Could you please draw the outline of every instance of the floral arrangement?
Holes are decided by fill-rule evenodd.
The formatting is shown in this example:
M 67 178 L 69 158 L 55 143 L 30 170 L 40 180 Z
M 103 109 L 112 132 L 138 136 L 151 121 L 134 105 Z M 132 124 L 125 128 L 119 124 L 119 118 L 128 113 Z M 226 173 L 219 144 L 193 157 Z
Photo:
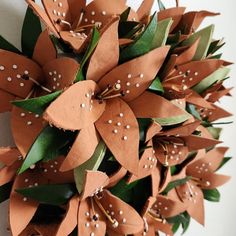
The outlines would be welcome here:
M 88 4 L 83 0 L 42 0 L 43 8 L 31 0 L 27 0 L 28 6 L 22 30 L 22 51 L 19 50 L 1 36 L 0 41 L 0 112 L 11 112 L 11 128 L 16 147 L 0 147 L 0 203 L 10 198 L 9 213 L 10 232 L 14 236 L 38 235 L 47 236 L 97 236 L 145 235 L 154 236 L 161 232 L 171 236 L 181 227 L 186 232 L 191 218 L 204 225 L 204 199 L 217 202 L 221 198 L 217 188 L 228 181 L 230 177 L 216 173 L 230 158 L 225 156 L 228 147 L 218 146 L 221 129 L 217 127 L 217 120 L 232 115 L 216 104 L 223 96 L 230 96 L 230 89 L 224 87 L 223 82 L 228 78 L 230 62 L 224 61 L 218 51 L 224 44 L 221 40 L 213 40 L 213 25 L 197 30 L 204 18 L 214 16 L 219 14 L 206 11 L 194 11 L 188 12 L 176 2 L 176 6 L 167 10 L 162 2 L 158 1 L 160 10 L 151 15 L 153 0 L 144 0 L 136 12 L 127 6 L 125 0 L 108 1 L 102 0 L 95 0 Z M 42 31 L 41 23 L 47 28 Z

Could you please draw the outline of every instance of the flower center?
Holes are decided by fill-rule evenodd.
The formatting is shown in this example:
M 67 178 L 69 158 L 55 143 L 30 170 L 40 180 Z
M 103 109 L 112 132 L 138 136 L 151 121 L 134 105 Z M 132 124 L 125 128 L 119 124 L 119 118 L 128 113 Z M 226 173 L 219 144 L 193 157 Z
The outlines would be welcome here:
M 98 94 L 97 94 L 96 98 L 101 101 L 107 100 L 110 99 L 117 97 L 119 97 L 124 96 L 124 95 L 123 91 L 119 91 L 121 90 L 121 85 L 117 83 L 114 86 L 108 85 L 106 89 L 100 93 Z

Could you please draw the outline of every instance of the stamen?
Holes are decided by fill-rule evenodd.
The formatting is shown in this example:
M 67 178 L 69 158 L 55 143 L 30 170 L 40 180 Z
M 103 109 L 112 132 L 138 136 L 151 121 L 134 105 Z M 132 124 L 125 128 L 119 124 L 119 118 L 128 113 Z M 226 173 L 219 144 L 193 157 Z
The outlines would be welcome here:
M 177 75 L 169 78 L 165 80 L 164 81 L 164 82 L 168 82 L 172 80 L 177 79 L 188 75 L 184 74 L 179 74 L 181 75 Z
M 116 83 L 112 88 L 109 84 L 108 86 L 102 93 L 97 96 L 98 98 L 98 99 L 102 100 L 106 100 L 112 98 L 123 96 L 123 93 L 122 92 L 117 94 L 111 95 L 110 95 L 111 93 L 119 91 L 121 89 L 121 85 L 118 83 Z M 111 96 L 108 96 L 109 95 Z
M 158 222 L 165 224 L 166 223 L 166 219 L 163 218 L 159 215 L 158 215 L 150 209 L 147 213 L 151 218 Z
M 55 21 L 55 23 L 60 24 L 64 24 L 70 27 L 70 30 L 72 28 L 71 24 L 67 21 L 63 20 L 59 18 Z
M 53 91 L 49 89 L 39 83 L 39 82 L 32 78 L 27 75 L 24 75 L 20 77 L 25 80 L 30 80 L 31 81 L 45 91 L 49 93 L 50 93 Z
M 165 159 L 165 161 L 164 166 L 168 167 L 169 166 L 168 157 L 168 151 L 169 153 L 167 145 L 165 143 L 163 144 L 160 142 L 158 143 L 164 151 Z

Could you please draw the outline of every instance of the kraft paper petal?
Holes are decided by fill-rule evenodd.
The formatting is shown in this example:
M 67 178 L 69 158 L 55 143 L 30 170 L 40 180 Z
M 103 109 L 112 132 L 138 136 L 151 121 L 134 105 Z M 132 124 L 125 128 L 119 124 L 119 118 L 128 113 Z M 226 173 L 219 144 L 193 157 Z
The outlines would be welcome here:
M 25 75 L 26 75 L 32 78 L 40 83 L 42 79 L 42 77 L 41 68 L 33 61 L 25 57 L 15 53 L 3 50 L 0 50 L 0 64 L 3 68 L 0 72 L 0 89 L 1 89 L 12 94 L 17 96 L 21 98 L 25 98 L 29 94 L 33 87 L 33 83 L 29 80 L 26 80 L 21 77 Z
M 0 147 L 0 163 L 5 164 L 3 165 L 9 166 L 13 165 L 16 161 L 20 160 L 21 155 L 17 148 L 11 147 Z
M 62 236 L 69 235 L 74 229 L 77 225 L 78 222 L 77 221 L 78 212 L 79 202 L 78 197 L 73 197 L 69 202 L 67 207 L 67 211 L 65 216 L 63 220 L 58 228 L 57 232 L 55 236 Z
M 68 22 L 72 24 L 73 22 L 72 23 L 71 13 L 70 15 L 68 0 L 60 0 L 60 4 L 56 1 L 41 0 L 45 10 L 49 18 L 54 25 L 54 26 L 57 30 L 58 31 L 66 30 L 70 30 L 70 28 L 68 25 L 64 24 L 57 23 L 57 20 L 63 20 Z
M 150 140 L 161 131 L 162 128 L 161 125 L 160 125 L 157 123 L 153 122 L 149 128 L 148 129 L 146 135 L 146 142 Z
M 205 148 L 210 147 L 212 147 L 222 142 L 219 141 L 214 139 L 211 139 L 205 138 L 198 136 L 192 135 L 190 136 L 181 138 L 185 141 L 186 146 L 188 146 L 189 151 L 191 151 Z
M 129 103 L 130 108 L 132 109 L 134 113 L 137 118 L 167 118 L 176 116 L 180 116 L 186 114 L 186 112 L 174 105 L 163 97 L 157 95 L 150 92 L 144 92 L 143 94 L 134 100 L 130 102 Z M 158 106 L 155 105 L 158 104 Z
M 36 15 L 42 20 L 45 25 L 55 36 L 59 38 L 60 37 L 55 26 L 51 21 L 45 11 L 37 4 L 32 0 L 26 0 L 26 1 L 28 4 L 33 10 Z
M 108 72 L 114 68 L 118 64 L 119 58 L 119 49 L 118 32 L 119 18 L 114 18 L 110 24 L 100 37 L 98 44 L 90 60 L 87 71 L 87 80 L 93 80 L 97 82 L 100 79 Z
M 40 35 L 36 43 L 33 54 L 33 58 L 39 65 L 43 66 L 49 62 L 57 58 L 57 52 L 55 47 L 49 35 L 49 34 L 48 30 L 44 30 Z
M 16 96 L 13 95 L 0 89 L 0 113 L 7 112 L 7 111 L 11 111 L 12 107 L 11 101 L 14 101 L 16 97 Z
M 105 173 L 98 171 L 86 171 L 85 175 L 84 190 L 81 197 L 81 200 L 83 200 L 91 196 L 100 189 L 107 186 L 109 182 L 109 178 Z
M 173 23 L 171 27 L 170 32 L 172 32 L 174 30 L 181 20 L 182 17 L 184 13 L 186 8 L 184 7 L 174 7 L 176 8 L 171 8 L 158 12 L 158 21 L 160 21 L 168 18 L 172 18 L 173 22 Z
M 228 182 L 231 178 L 232 177 L 224 175 L 218 174 L 210 173 L 206 173 L 202 175 L 201 176 L 201 180 L 198 182 L 202 189 L 214 189 L 219 187 L 223 185 Z
M 224 61 L 212 59 L 205 59 L 207 60 L 198 61 L 194 61 L 187 63 L 183 65 L 180 65 L 172 75 L 166 79 L 165 79 L 164 83 L 170 82 L 170 80 L 172 84 L 180 85 L 181 86 L 182 85 L 184 90 L 185 90 L 192 87 L 200 82 L 215 71 L 222 66 L 223 62 Z M 175 76 L 179 76 L 177 77 L 175 79 Z
M 45 236 L 49 235 L 54 236 L 56 232 L 57 228 L 57 224 L 39 224 L 41 225 L 35 224 L 34 227 L 37 232 L 40 236 L 43 235 L 41 236 Z
M 209 132 L 207 128 L 206 128 L 201 125 L 200 125 L 197 130 L 201 132 L 201 137 L 208 138 L 208 139 L 212 139 L 213 137 L 211 133 Z
M 75 60 L 70 58 L 63 57 L 51 61 L 44 66 L 43 69 L 45 76 L 47 79 L 45 84 L 46 85 L 44 86 L 53 91 L 59 90 L 63 89 L 72 85 L 77 73 L 79 69 L 79 65 Z
M 86 199 L 86 200 L 80 202 L 78 217 L 78 235 L 88 236 L 92 236 L 90 235 L 95 232 L 97 236 L 104 236 L 106 232 L 106 226 L 105 219 L 103 214 L 92 199 Z M 93 220 L 93 216 L 97 215 L 97 220 L 95 221 Z M 94 211 L 92 208 L 92 204 L 94 204 Z
M 167 186 L 170 182 L 172 177 L 171 176 L 171 168 L 169 167 L 167 168 L 165 168 L 164 171 L 164 176 L 162 178 L 160 184 L 159 182 L 159 186 L 158 193 L 163 192 Z M 160 163 L 158 166 L 158 170 L 160 174 L 160 170 L 163 168 Z M 153 172 L 152 177 L 152 184 L 154 187 L 154 174 L 155 172 Z M 156 175 L 158 173 L 156 170 Z M 155 196 L 157 196 L 157 193 L 156 195 L 152 194 Z M 154 194 L 154 189 L 153 192 Z
M 119 223 L 118 227 L 113 227 L 111 223 L 107 220 L 107 227 L 111 230 L 115 232 L 120 233 L 124 235 L 137 233 L 141 231 L 143 227 L 143 221 L 139 214 L 128 204 L 124 202 L 110 193 L 109 191 L 105 190 L 104 189 L 103 196 L 100 200 L 99 200 L 103 207 L 110 212 L 113 212 L 112 217 L 114 219 Z
M 12 181 L 12 179 L 13 181 L 15 176 L 17 172 L 17 171 L 20 166 L 20 164 L 16 165 L 17 164 L 10 166 L 6 166 L 2 168 L 0 168 L 0 186 L 4 185 Z
M 61 167 L 60 171 L 66 171 L 74 169 L 85 162 L 91 158 L 99 142 L 99 138 L 95 129 L 94 125 L 92 123 L 92 125 L 82 129 L 79 133 L 76 139 L 73 144 L 73 145 Z
M 204 225 L 204 205 L 203 194 L 200 188 L 197 187 L 194 182 L 190 180 L 190 181 L 183 185 L 179 186 L 176 188 L 178 195 L 183 202 L 187 205 L 187 211 L 191 217 L 201 224 Z
M 137 11 L 138 19 L 141 20 L 150 15 L 151 10 L 154 2 L 154 0 L 143 0 L 141 4 Z
M 34 142 L 36 138 L 44 127 L 43 121 L 41 117 L 39 115 L 27 112 L 22 109 L 17 107 L 13 107 L 11 117 L 11 127 L 14 140 L 16 145 L 20 151 L 23 156 L 25 157 L 29 150 L 31 146 Z
M 110 176 L 109 177 L 109 185 L 108 183 L 107 188 L 109 188 L 115 186 L 120 180 L 124 178 L 127 173 L 127 170 L 125 168 L 121 167 L 120 167 L 120 169 L 116 172 Z
M 10 198 L 10 223 L 11 231 L 13 236 L 18 236 L 26 227 L 33 217 L 38 207 L 39 203 L 23 197 L 23 196 L 15 192 L 16 189 L 27 187 L 30 185 L 34 186 L 36 182 L 36 180 L 38 184 L 41 179 L 36 178 L 39 177 L 28 173 L 24 173 L 16 178 L 12 191 Z
M 151 177 L 152 183 L 152 196 L 154 196 L 154 197 L 158 195 L 160 191 L 160 189 L 159 188 L 162 180 L 161 179 L 161 169 L 160 164 L 155 168 L 153 169 Z
M 214 103 L 218 101 L 220 101 L 218 100 L 225 96 L 227 96 L 231 93 L 229 92 L 234 88 L 226 88 L 228 89 L 224 89 L 211 93 L 209 96 L 208 101 Z
M 96 94 L 99 90 L 95 82 L 91 81 L 82 81 L 73 85 L 69 88 L 58 98 L 53 102 L 51 104 L 46 110 L 44 114 L 44 119 L 55 126 L 59 128 L 70 130 L 79 130 L 88 126 L 92 124 L 100 117 L 103 112 L 105 108 L 105 103 L 100 103 L 92 97 L 95 92 Z
M 80 16 L 78 17 L 78 16 L 82 9 L 83 10 L 85 8 L 86 4 L 86 0 L 79 0 L 81 1 L 73 0 L 67 0 L 68 3 L 71 16 L 72 23 L 73 22 L 78 22 L 78 18 L 81 18 L 80 17 Z
M 220 106 L 213 105 L 214 109 L 212 110 L 206 109 L 203 114 L 201 114 L 203 117 L 204 118 L 208 117 L 208 121 L 212 122 L 219 119 L 227 117 L 232 116 L 232 114 L 225 110 L 219 107 Z
M 127 104 L 122 100 L 117 98 L 108 100 L 106 105 L 106 109 L 102 116 L 96 121 L 95 125 L 102 138 L 116 159 L 121 165 L 132 173 L 137 173 L 138 163 L 139 131 L 138 123 L 133 113 Z
M 155 77 L 162 65 L 167 54 L 169 50 L 169 46 L 165 46 L 155 49 L 148 53 L 118 66 L 102 78 L 99 82 L 99 87 L 104 90 L 108 85 L 121 84 L 121 90 L 124 94 L 123 99 L 126 101 L 132 101 L 144 92 L 150 85 L 155 78 Z

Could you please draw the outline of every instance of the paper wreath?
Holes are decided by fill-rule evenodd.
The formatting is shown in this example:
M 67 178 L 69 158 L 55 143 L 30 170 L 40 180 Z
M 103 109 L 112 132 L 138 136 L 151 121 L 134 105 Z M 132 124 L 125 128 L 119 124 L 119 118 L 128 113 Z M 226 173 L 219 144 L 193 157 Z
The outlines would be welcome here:
M 216 120 L 230 116 L 217 102 L 224 96 L 230 96 L 230 88 L 224 88 L 223 81 L 228 78 L 230 62 L 224 61 L 218 51 L 224 44 L 221 40 L 213 40 L 214 25 L 198 30 L 205 17 L 214 16 L 219 14 L 206 11 L 194 11 L 185 13 L 185 9 L 176 0 L 176 7 L 165 9 L 164 4 L 159 0 L 159 12 L 150 15 L 154 0 L 144 0 L 136 12 L 127 6 L 125 0 L 108 1 L 102 0 L 93 0 L 88 6 L 85 0 L 42 0 L 43 9 L 32 0 L 27 0 L 28 6 L 22 30 L 22 51 L 19 50 L 1 36 L 0 43 L 0 112 L 10 112 L 12 133 L 16 147 L 0 147 L 0 203 L 10 198 L 9 215 L 9 229 L 13 236 L 39 235 L 44 236 L 119 236 L 126 235 L 143 236 L 156 236 L 161 232 L 171 236 L 181 227 L 186 231 L 192 218 L 204 225 L 204 199 L 217 202 L 221 198 L 217 188 L 228 181 L 229 177 L 215 172 L 231 159 L 225 156 L 227 147 L 218 146 L 221 129 L 216 126 Z M 42 32 L 40 20 L 46 28 Z

